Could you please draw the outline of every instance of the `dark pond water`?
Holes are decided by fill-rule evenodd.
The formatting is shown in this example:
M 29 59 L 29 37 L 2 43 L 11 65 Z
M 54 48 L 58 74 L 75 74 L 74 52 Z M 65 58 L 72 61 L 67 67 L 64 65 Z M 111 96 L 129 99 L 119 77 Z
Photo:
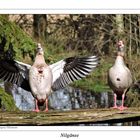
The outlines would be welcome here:
M 62 111 L 69 110 L 79 109 L 100 108 L 108 108 L 112 106 L 113 106 L 113 95 L 114 94 L 105 92 L 99 93 L 94 93 L 75 88 L 69 87 L 66 88 L 58 91 L 57 91 L 50 95 L 49 100 L 49 109 L 60 110 L 64 110 Z M 34 109 L 35 108 L 34 99 L 31 94 L 30 92 L 27 92 L 20 88 L 18 88 L 15 86 L 11 87 L 13 88 L 8 89 L 12 94 L 15 101 L 17 107 L 21 110 L 26 111 L 30 111 Z M 119 122 L 113 123 L 115 122 L 108 124 L 109 123 L 95 124 L 75 124 L 73 125 L 88 126 L 136 126 L 140 125 L 140 121 L 130 121 L 128 122 Z M 3 86 L 2 83 L 0 86 Z M 118 103 L 119 105 L 119 102 Z

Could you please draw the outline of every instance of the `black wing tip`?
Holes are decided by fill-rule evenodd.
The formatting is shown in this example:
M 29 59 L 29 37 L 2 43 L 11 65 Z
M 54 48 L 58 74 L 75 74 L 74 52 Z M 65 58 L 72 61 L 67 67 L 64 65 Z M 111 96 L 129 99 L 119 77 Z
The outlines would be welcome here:
M 95 59 L 100 60 L 100 57 L 97 55 L 93 55 L 86 57 L 90 59 L 94 59 L 97 60 Z
M 100 64 L 100 60 L 101 60 L 100 56 L 96 55 L 95 55 L 93 59 L 97 62 L 97 66 L 98 65 Z M 92 55 L 91 57 L 93 57 Z
M 16 65 L 16 61 L 12 60 L 6 60 L 2 59 L 4 60 L 0 60 L 0 64 L 1 68 L 0 69 L 2 68 L 9 72 L 18 72 L 19 71 L 17 66 Z
M 90 62 L 92 62 L 97 63 L 93 65 L 98 66 L 100 63 L 101 58 L 99 56 L 95 55 L 92 56 L 90 56 L 84 57 L 84 59 Z
M 0 70 L 0 79 L 5 82 L 8 82 L 12 84 L 16 84 L 17 86 L 19 77 L 19 71 L 16 65 L 15 66 L 16 62 L 13 60 L 1 60 L 0 63 L 0 67 L 1 65 Z

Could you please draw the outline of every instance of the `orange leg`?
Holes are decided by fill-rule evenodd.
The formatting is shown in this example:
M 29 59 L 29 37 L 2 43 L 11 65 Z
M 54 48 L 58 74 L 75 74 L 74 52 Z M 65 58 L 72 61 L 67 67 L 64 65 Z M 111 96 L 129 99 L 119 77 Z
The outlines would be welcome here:
M 128 108 L 124 106 L 124 104 L 125 92 L 122 96 L 122 104 L 118 109 L 122 111 L 125 109 L 126 109 Z
M 118 108 L 116 103 L 117 101 L 117 96 L 114 92 L 114 106 L 110 108 L 117 109 Z
M 38 107 L 38 101 L 39 100 L 35 99 L 35 110 L 32 111 L 37 112 L 39 112 L 40 111 Z
M 45 112 L 48 112 L 48 99 L 46 99 L 45 104 L 46 102 L 46 107 Z

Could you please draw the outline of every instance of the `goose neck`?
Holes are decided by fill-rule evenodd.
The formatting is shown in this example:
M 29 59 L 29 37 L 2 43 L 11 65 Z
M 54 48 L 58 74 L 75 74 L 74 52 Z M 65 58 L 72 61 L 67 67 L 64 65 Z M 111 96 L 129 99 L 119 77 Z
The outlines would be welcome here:
M 122 56 L 118 55 L 116 59 L 115 64 L 124 64 L 124 58 Z
M 35 62 L 36 64 L 45 63 L 45 60 L 43 55 L 36 55 L 35 60 Z

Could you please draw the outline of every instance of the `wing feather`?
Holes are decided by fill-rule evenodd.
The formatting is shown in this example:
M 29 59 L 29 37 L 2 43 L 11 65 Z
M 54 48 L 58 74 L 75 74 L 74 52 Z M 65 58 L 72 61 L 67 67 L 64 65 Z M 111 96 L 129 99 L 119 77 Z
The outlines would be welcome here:
M 90 56 L 88 57 L 81 57 L 83 58 L 73 57 L 67 58 L 63 60 L 61 60 L 51 65 L 50 66 L 51 69 L 53 74 L 53 82 L 52 89 L 55 90 L 60 89 L 58 88 L 63 88 L 69 84 L 75 81 L 83 78 L 90 74 L 98 64 L 99 62 L 99 58 L 96 56 Z
M 9 83 L 15 84 L 20 87 L 24 87 L 25 90 L 30 91 L 30 89 L 28 85 L 29 85 L 29 80 L 28 82 L 29 76 L 29 70 L 31 66 L 27 64 L 17 61 L 11 60 L 1 60 L 0 63 L 0 79 L 6 82 L 11 82 Z M 25 87 L 23 84 L 23 83 L 27 85 Z

